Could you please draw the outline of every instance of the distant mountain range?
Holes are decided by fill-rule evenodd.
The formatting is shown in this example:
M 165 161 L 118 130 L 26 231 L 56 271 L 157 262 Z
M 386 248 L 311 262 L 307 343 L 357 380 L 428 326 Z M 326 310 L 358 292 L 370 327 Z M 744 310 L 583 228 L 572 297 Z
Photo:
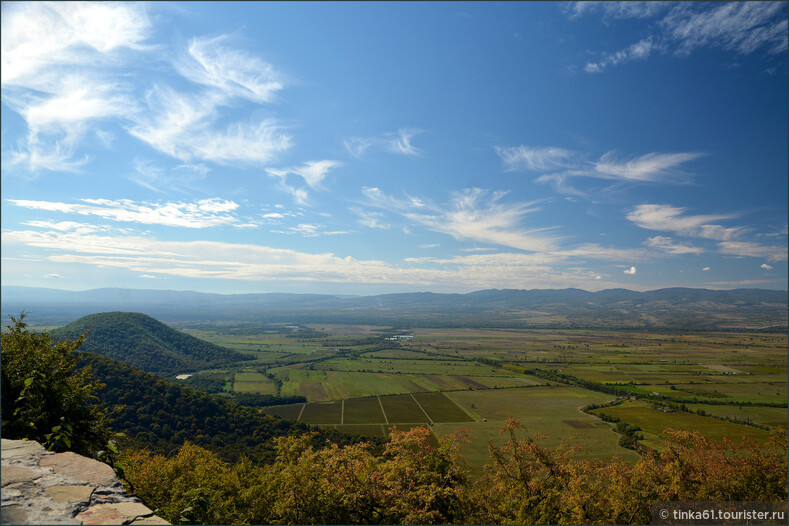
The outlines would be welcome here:
M 224 322 L 287 323 L 364 323 L 401 326 L 576 328 L 714 329 L 783 327 L 787 325 L 788 291 L 755 289 L 717 290 L 682 288 L 668 288 L 645 292 L 617 289 L 590 292 L 578 289 L 483 290 L 465 294 L 444 294 L 425 292 L 354 297 L 311 294 L 215 294 L 194 292 L 126 289 L 97 289 L 77 292 L 52 289 L 7 286 L 2 288 L 2 312 L 4 316 L 30 312 L 29 321 L 42 325 L 59 325 L 91 313 L 120 310 L 141 312 L 170 323 Z
M 145 371 L 162 374 L 174 374 L 221 366 L 228 363 L 251 359 L 251 357 L 213 344 L 173 329 L 153 318 L 144 314 L 128 312 L 108 312 L 85 316 L 52 332 L 54 340 L 73 340 L 86 333 L 86 337 L 79 350 L 109 357 Z

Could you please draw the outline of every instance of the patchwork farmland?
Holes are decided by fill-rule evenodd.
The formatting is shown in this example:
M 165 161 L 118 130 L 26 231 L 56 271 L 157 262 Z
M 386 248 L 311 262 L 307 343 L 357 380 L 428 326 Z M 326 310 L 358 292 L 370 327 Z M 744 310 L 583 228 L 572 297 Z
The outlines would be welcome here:
M 295 327 L 266 326 L 258 332 L 245 326 L 243 339 L 230 328 L 197 331 L 202 338 L 251 354 L 255 358 L 234 368 L 205 372 L 225 378 L 225 390 L 254 396 L 301 397 L 304 402 L 263 407 L 261 411 L 301 422 L 363 436 L 385 436 L 395 427 L 402 430 L 425 424 L 436 437 L 466 429 L 468 437 L 461 449 L 475 472 L 488 460 L 488 445 L 502 443 L 499 432 L 510 417 L 516 419 L 548 446 L 568 439 L 584 446 L 578 454 L 593 458 L 620 457 L 630 462 L 638 458 L 636 451 L 620 446 L 622 435 L 614 430 L 619 421 L 639 428 L 640 445 L 660 449 L 662 432 L 669 428 L 699 431 L 714 440 L 766 440 L 772 428 L 787 427 L 786 334 L 750 332 L 694 333 L 570 330 L 484 329 L 416 329 L 400 332 L 389 327 L 312 325 Z

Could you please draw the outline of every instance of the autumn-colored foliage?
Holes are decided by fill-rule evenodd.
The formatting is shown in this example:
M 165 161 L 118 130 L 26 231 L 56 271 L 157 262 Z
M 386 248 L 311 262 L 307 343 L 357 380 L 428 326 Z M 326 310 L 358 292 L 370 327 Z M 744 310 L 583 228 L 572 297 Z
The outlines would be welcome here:
M 434 446 L 426 427 L 418 427 L 406 432 L 394 432 L 382 455 L 374 455 L 367 444 L 356 444 L 342 447 L 332 444 L 322 449 L 314 449 L 309 436 L 276 438 L 276 459 L 273 464 L 254 467 L 246 460 L 234 466 L 222 462 L 216 455 L 195 445 L 186 445 L 171 459 L 138 451 L 127 456 L 127 477 L 136 493 L 168 520 L 217 524 L 227 523 L 344 524 L 428 524 L 461 522 L 467 505 L 468 491 L 465 465 L 458 451 L 461 435 L 447 437 Z
M 523 524 L 634 524 L 651 522 L 650 502 L 661 500 L 763 501 L 786 500 L 787 484 L 786 433 L 777 433 L 768 445 L 746 442 L 742 445 L 712 443 L 697 433 L 667 430 L 664 452 L 647 451 L 635 465 L 616 459 L 607 462 L 577 458 L 577 447 L 566 441 L 554 449 L 539 445 L 539 435 L 526 436 L 522 425 L 511 419 L 502 431 L 508 440 L 502 446 L 491 446 L 491 463 L 486 467 L 484 479 L 472 482 L 459 449 L 463 434 L 450 435 L 432 444 L 429 430 L 423 426 L 406 432 L 394 431 L 382 455 L 376 455 L 367 444 L 315 448 L 308 436 L 278 438 L 275 463 L 257 466 L 246 460 L 233 465 L 222 462 L 216 455 L 195 445 L 185 445 L 172 459 L 137 451 L 127 456 L 127 475 L 136 493 L 171 522 L 257 524 L 427 524 L 450 523 Z

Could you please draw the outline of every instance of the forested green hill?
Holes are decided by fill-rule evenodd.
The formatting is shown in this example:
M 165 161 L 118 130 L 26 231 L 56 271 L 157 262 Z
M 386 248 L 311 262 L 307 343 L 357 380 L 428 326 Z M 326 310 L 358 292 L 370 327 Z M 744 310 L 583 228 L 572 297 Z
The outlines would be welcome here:
M 145 371 L 168 375 L 199 370 L 248 359 L 249 356 L 212 344 L 173 329 L 151 317 L 144 314 L 127 312 L 108 312 L 85 316 L 52 332 L 53 340 L 65 339 L 72 340 L 87 332 L 85 340 L 80 349 L 84 351 L 104 355 Z
M 126 434 L 139 447 L 144 447 L 158 453 L 168 454 L 188 441 L 212 451 L 225 460 L 234 461 L 244 455 L 260 462 L 273 458 L 272 437 L 301 435 L 310 432 L 315 432 L 314 443 L 319 447 L 325 445 L 327 440 L 342 445 L 360 440 L 344 434 L 264 414 L 256 409 L 236 404 L 191 388 L 176 384 L 104 356 L 77 351 L 80 367 L 90 364 L 93 377 L 107 386 L 96 393 L 107 407 L 112 430 Z M 120 406 L 116 413 L 111 409 Z

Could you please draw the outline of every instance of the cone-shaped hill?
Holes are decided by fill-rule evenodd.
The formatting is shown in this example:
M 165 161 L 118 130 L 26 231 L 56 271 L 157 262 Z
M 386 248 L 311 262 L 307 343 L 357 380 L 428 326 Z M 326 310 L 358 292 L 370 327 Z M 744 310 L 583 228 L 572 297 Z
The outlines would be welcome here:
M 108 312 L 85 316 L 65 326 L 59 328 L 52 332 L 53 340 L 64 339 L 72 340 L 87 332 L 81 350 L 106 356 L 146 371 L 160 374 L 169 375 L 214 367 L 233 362 L 250 359 L 251 357 L 213 344 L 175 330 L 153 318 L 144 314 L 127 312 Z

